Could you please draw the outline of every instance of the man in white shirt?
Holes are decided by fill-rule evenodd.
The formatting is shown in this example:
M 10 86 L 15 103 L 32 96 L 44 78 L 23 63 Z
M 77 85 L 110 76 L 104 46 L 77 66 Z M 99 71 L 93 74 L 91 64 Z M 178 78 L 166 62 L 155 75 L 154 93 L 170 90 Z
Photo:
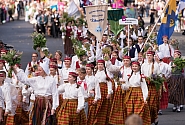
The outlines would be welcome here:
M 39 65 L 39 62 L 37 61 L 38 57 L 38 54 L 36 53 L 32 53 L 32 61 L 28 63 L 26 68 L 25 71 L 26 75 L 30 75 L 34 76 L 35 72 L 35 67 L 36 69 L 37 65 Z

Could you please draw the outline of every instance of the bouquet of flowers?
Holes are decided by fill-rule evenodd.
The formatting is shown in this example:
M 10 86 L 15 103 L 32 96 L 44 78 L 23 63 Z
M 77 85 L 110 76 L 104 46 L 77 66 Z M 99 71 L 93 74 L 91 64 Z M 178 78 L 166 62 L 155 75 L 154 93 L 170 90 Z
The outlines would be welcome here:
M 36 50 L 37 50 L 38 46 L 39 48 L 46 47 L 46 41 L 47 41 L 45 37 L 43 37 L 45 36 L 39 33 L 35 32 L 30 36 L 32 36 L 33 44 L 34 42 L 33 49 Z
M 8 72 L 8 77 L 11 78 L 12 78 L 12 71 L 13 71 L 12 67 L 17 64 L 20 64 L 22 54 L 24 53 L 22 52 L 21 52 L 11 49 L 13 50 L 8 51 L 8 53 L 7 54 L 2 56 L 3 61 L 4 60 L 9 64 L 10 68 Z
M 130 50 L 128 46 L 127 46 L 123 48 L 123 55 L 125 56 L 129 51 Z
M 174 72 L 176 70 L 182 70 L 185 66 L 185 59 L 179 58 L 175 58 L 173 62 L 175 65 L 176 66 L 172 66 L 172 72 Z
M 169 43 L 171 45 L 175 48 L 173 49 L 177 49 L 178 51 L 179 47 L 179 44 L 178 40 L 174 39 L 171 39 Z
M 165 79 L 159 75 L 154 74 L 150 77 L 147 77 L 146 80 L 146 82 L 147 80 L 149 85 L 151 83 L 155 85 L 157 92 L 163 84 L 163 81 L 164 83 Z
M 86 55 L 86 51 L 82 48 L 82 46 L 81 42 L 73 38 L 72 41 L 75 54 L 79 57 L 81 57 L 85 55 Z

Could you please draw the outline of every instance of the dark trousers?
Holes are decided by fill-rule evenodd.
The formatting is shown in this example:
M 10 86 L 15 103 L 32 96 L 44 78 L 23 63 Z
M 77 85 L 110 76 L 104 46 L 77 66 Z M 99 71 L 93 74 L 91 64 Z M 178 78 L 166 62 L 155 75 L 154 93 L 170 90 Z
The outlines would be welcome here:
M 11 16 L 13 15 L 9 15 L 9 20 L 10 22 L 10 17 L 14 22 L 14 18 Z
M 45 34 L 45 28 L 44 24 L 40 24 L 41 32 L 41 33 Z
M 20 17 L 20 11 L 18 11 L 17 14 L 18 14 L 17 19 L 18 21 Z

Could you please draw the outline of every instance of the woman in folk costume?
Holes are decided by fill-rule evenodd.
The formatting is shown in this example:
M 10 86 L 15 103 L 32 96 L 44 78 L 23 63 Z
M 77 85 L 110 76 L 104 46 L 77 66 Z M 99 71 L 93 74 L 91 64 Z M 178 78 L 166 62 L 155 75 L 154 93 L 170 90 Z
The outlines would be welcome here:
M 57 60 L 57 64 L 59 72 L 60 73 L 62 69 L 63 63 L 61 59 L 62 59 L 62 52 L 59 50 L 58 49 L 55 53 L 55 56 L 54 56 Z
M 172 57 L 174 53 L 174 49 L 173 46 L 170 45 L 168 41 L 168 36 L 164 35 L 163 38 L 163 44 L 159 45 L 159 52 L 162 52 L 164 56 L 163 58 L 163 62 L 167 63 L 168 64 L 169 64 L 171 60 L 171 56 Z
M 73 34 L 72 21 L 68 21 L 66 24 L 65 30 L 66 30 L 65 40 L 64 43 L 65 41 L 64 47 L 65 49 L 64 50 L 66 55 L 70 56 L 70 55 L 74 54 L 73 46 L 72 42 L 71 37 Z
M 82 90 L 82 86 L 81 88 L 80 85 L 77 84 L 77 77 L 78 75 L 74 72 L 69 72 L 68 79 L 69 83 L 63 84 L 58 88 L 59 93 L 63 93 L 63 97 L 64 99 L 62 105 L 60 105 L 60 109 L 57 115 L 58 120 L 57 120 L 58 125 L 86 125 L 86 118 L 84 108 L 84 98 Z
M 101 99 L 97 102 L 98 114 L 97 112 L 96 120 L 95 124 L 99 125 L 103 125 L 108 124 L 110 110 L 111 108 L 111 96 L 113 92 L 112 88 L 112 84 L 111 80 L 107 74 L 106 68 L 105 65 L 105 61 L 103 60 L 98 60 L 97 63 L 97 71 L 95 75 L 95 77 L 97 80 L 97 84 L 99 84 L 100 88 L 101 95 Z
M 55 65 L 50 65 L 49 68 L 50 72 L 50 76 L 52 76 L 56 81 L 56 83 L 57 87 L 61 85 L 62 83 L 63 85 L 63 79 L 61 75 L 57 74 L 57 69 L 59 68 Z
M 151 123 L 150 113 L 149 108 L 147 104 L 148 92 L 148 90 L 144 75 L 142 73 L 141 75 L 140 67 L 141 69 L 139 62 L 132 62 L 132 71 L 131 75 L 127 75 L 130 77 L 126 80 L 126 84 L 122 84 L 122 88 L 123 90 L 127 90 L 126 92 L 126 96 L 124 101 L 126 105 L 126 112 L 127 116 L 134 114 L 137 114 L 142 118 L 143 122 L 144 125 L 150 125 Z
M 159 92 L 160 96 L 160 104 L 159 109 L 160 109 L 158 113 L 160 115 L 162 115 L 162 109 L 166 109 L 168 106 L 168 88 L 166 80 L 169 78 L 171 71 L 171 67 L 167 64 L 162 61 L 163 57 L 164 57 L 162 52 L 158 52 L 156 55 L 155 60 L 159 65 L 159 69 L 163 78 L 165 79 L 165 83 L 164 81 L 160 89 L 160 94 Z
M 175 104 L 174 105 L 173 109 L 174 113 L 175 111 L 179 112 L 181 111 L 180 109 L 180 105 L 184 105 L 185 103 L 185 87 L 184 82 L 183 69 L 178 69 L 176 65 L 175 65 L 172 60 L 172 62 L 170 64 L 171 68 L 172 66 L 171 76 L 168 80 L 169 96 L 169 103 Z M 179 50 L 175 50 L 174 53 L 174 59 L 181 58 L 181 52 Z
M 87 33 L 83 31 L 83 24 L 81 23 L 79 23 L 77 27 L 77 30 L 74 32 L 74 36 L 78 41 L 82 41 L 84 37 L 86 34 Z
M 4 102 L 2 90 L 0 87 L 0 123 L 4 122 L 3 121 L 3 110 Z
M 18 80 L 25 84 L 26 84 L 30 85 L 33 89 L 34 90 L 35 98 L 34 106 L 32 115 L 29 117 L 31 117 L 30 121 L 32 125 L 50 124 L 53 122 L 52 119 L 56 109 L 58 107 L 59 103 L 58 93 L 57 89 L 56 82 L 52 77 L 48 76 L 49 74 L 49 68 L 47 64 L 48 63 L 40 63 L 40 67 L 39 65 L 38 70 L 39 75 L 38 77 L 28 78 L 24 72 L 22 70 L 15 66 L 13 67 L 14 71 L 17 76 Z
M 145 80 L 147 81 L 148 89 L 149 93 L 148 91 L 148 96 L 147 103 L 149 106 L 151 119 L 151 123 L 155 123 L 157 125 L 158 123 L 158 119 L 159 103 L 159 93 L 156 89 L 155 84 L 151 83 L 149 80 Z M 155 75 L 159 75 L 159 73 L 160 75 L 159 64 L 157 64 L 154 60 L 154 54 L 156 54 L 152 51 L 148 51 L 147 54 L 147 62 L 144 62 L 141 68 L 141 73 L 145 75 L 143 76 L 146 76 L 146 79 L 150 78 Z
M 100 87 L 98 83 L 97 84 L 96 79 L 93 72 L 94 72 L 94 65 L 92 64 L 87 64 L 86 67 L 86 72 L 87 74 L 85 78 L 88 84 L 89 84 L 88 87 L 88 111 L 87 124 L 89 125 L 93 125 L 96 119 L 97 111 L 98 113 L 97 106 L 97 101 L 101 99 Z
M 109 121 L 109 124 L 124 124 L 126 116 L 124 101 L 125 95 L 125 91 L 121 89 L 121 85 L 125 83 L 125 82 L 128 78 L 127 74 L 131 74 L 131 66 L 130 68 L 131 58 L 128 56 L 124 56 L 123 59 L 123 65 L 125 66 L 116 66 L 112 65 L 110 61 L 107 61 L 106 66 L 108 71 L 114 74 L 115 76 L 115 80 L 116 86 L 115 93 L 113 99 L 113 103 L 111 109 Z M 117 75 L 117 76 L 115 75 L 116 73 Z
M 14 122 L 17 105 L 16 101 L 17 101 L 18 92 L 15 87 L 14 85 L 10 84 L 11 80 L 10 78 L 6 78 L 6 72 L 4 71 L 0 71 L 0 88 L 2 89 L 4 101 L 5 105 L 4 103 L 5 108 L 4 106 L 5 110 L 4 108 L 5 112 L 4 110 L 5 114 L 4 112 L 4 123 L 7 124 L 13 125 Z

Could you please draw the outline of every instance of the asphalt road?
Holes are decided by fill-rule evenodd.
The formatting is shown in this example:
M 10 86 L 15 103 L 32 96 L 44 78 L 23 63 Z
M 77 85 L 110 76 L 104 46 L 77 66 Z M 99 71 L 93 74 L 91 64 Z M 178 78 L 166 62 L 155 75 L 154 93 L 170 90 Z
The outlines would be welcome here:
M 13 45 L 16 50 L 23 51 L 22 62 L 22 68 L 25 69 L 27 63 L 30 61 L 32 52 L 35 52 L 32 47 L 34 45 L 30 36 L 33 31 L 32 25 L 21 20 L 22 21 L 16 21 L 0 25 L 0 39 L 4 42 L 8 44 Z M 172 112 L 172 109 L 173 105 L 169 104 L 168 109 L 167 109 L 163 111 L 163 115 L 159 116 L 159 125 L 185 125 L 185 109 L 180 112 L 181 113 Z M 59 38 L 53 38 L 47 37 L 47 45 L 51 53 L 54 53 L 56 49 L 57 50 L 62 50 L 63 52 L 63 44 L 61 39 Z M 185 55 L 185 44 L 184 40 L 185 36 L 182 36 L 181 33 L 174 33 L 172 37 L 176 38 L 180 40 L 180 50 L 181 50 L 183 54 L 181 55 Z

